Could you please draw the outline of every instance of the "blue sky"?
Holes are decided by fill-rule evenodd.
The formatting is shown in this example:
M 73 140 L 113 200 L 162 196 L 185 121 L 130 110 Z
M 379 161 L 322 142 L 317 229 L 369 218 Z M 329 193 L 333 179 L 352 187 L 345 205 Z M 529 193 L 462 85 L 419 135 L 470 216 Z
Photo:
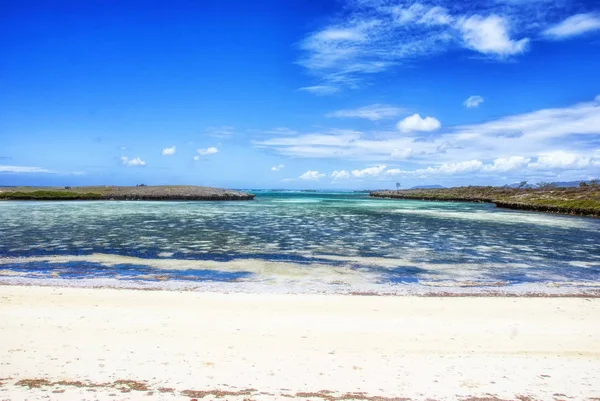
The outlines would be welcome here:
M 579 180 L 600 176 L 600 5 L 595 1 L 489 0 L 476 2 L 359 0 L 306 2 L 301 0 L 271 1 L 81 1 L 38 0 L 23 2 L 0 1 L 0 185 L 192 184 L 244 188 L 327 188 L 356 189 L 433 184 L 450 185 Z

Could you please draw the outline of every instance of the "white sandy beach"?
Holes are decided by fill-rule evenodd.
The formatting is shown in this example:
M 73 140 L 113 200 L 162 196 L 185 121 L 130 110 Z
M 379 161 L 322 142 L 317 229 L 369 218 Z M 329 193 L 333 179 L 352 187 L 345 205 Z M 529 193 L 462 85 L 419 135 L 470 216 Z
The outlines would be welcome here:
M 233 400 L 322 399 L 373 399 L 452 400 L 473 398 L 511 400 L 527 396 L 535 400 L 585 400 L 600 396 L 600 298 L 450 298 L 313 295 L 242 294 L 9 286 L 0 286 L 0 400 L 69 399 L 229 399 Z M 30 379 L 44 379 L 48 382 L 21 382 Z M 136 381 L 115 383 L 119 379 Z

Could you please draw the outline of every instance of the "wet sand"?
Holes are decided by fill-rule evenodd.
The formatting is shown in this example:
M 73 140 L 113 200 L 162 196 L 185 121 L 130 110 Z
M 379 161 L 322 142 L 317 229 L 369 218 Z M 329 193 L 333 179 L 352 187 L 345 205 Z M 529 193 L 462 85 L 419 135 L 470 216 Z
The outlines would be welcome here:
M 156 399 L 299 400 L 372 399 L 453 400 L 474 397 L 509 400 L 526 397 L 536 400 L 586 400 L 600 395 L 600 298 L 470 298 L 263 294 L 231 294 L 185 291 L 143 291 L 139 290 L 0 286 L 0 399 L 22 400 L 43 399 Z

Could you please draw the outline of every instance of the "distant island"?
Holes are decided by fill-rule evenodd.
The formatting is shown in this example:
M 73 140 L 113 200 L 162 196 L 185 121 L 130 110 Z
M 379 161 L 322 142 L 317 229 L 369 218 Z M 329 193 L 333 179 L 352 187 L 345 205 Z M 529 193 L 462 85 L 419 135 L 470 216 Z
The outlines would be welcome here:
M 153 200 L 162 201 L 198 201 L 251 200 L 256 196 L 250 193 L 234 190 L 197 186 L 153 186 L 139 185 L 137 186 L 93 186 L 71 187 L 0 187 L 0 200 L 126 200 L 130 201 L 137 200 L 149 201 Z
M 439 201 L 462 201 L 494 203 L 497 207 L 524 210 L 600 217 L 600 185 L 586 185 L 581 186 L 560 188 L 548 184 L 538 188 L 518 188 L 483 186 L 475 186 L 435 189 L 388 190 L 371 192 L 369 196 L 381 198 Z

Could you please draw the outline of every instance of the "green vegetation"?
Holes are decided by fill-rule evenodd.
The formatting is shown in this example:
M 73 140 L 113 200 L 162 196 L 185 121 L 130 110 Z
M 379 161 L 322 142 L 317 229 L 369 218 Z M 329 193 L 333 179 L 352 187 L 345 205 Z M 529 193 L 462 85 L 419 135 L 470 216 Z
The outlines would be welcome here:
M 392 191 L 380 191 L 371 193 L 371 196 L 389 198 L 441 201 L 463 201 L 495 203 L 499 207 L 515 209 L 600 217 L 600 186 L 594 184 L 576 187 L 558 188 L 552 183 L 539 183 L 536 188 L 524 188 L 525 185 L 515 188 L 484 186 L 474 186 L 438 189 L 427 189 Z
M 139 185 L 134 187 L 108 186 L 73 187 L 0 187 L 0 200 L 212 200 L 216 201 L 225 200 L 253 200 L 254 195 L 239 191 L 197 186 L 153 186 Z
M 37 191 L 26 192 L 20 191 L 12 191 L 0 192 L 0 199 L 13 200 L 95 200 L 102 199 L 102 195 L 98 193 L 79 193 L 63 191 L 39 190 Z

